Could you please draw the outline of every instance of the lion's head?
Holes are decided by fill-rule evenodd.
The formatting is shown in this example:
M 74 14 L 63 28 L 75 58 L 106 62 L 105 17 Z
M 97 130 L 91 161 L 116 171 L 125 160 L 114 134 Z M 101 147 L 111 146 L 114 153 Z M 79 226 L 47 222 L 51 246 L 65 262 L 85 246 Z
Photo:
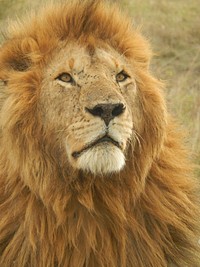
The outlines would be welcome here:
M 23 127 L 18 134 L 14 131 L 14 143 L 18 135 L 22 138 L 27 138 L 27 131 L 33 135 L 37 133 L 36 138 L 49 137 L 47 143 L 53 147 L 58 161 L 63 162 L 71 169 L 79 169 L 96 174 L 108 174 L 122 170 L 129 161 L 136 160 L 135 156 L 146 154 L 145 149 L 149 150 L 148 154 L 152 160 L 159 150 L 162 142 L 166 120 L 165 115 L 165 110 L 159 90 L 160 84 L 150 76 L 148 69 L 149 57 L 148 46 L 141 36 L 130 28 L 129 23 L 113 8 L 113 13 L 108 14 L 102 12 L 103 4 L 85 1 L 77 14 L 74 5 L 67 7 L 66 12 L 59 14 L 61 8 L 48 10 L 44 25 L 37 16 L 31 19 L 33 24 L 20 26 L 21 30 L 14 26 L 11 35 L 1 50 L 1 77 L 6 83 L 5 94 L 9 94 L 2 108 L 2 117 L 7 129 L 9 125 L 9 120 L 13 120 L 11 126 Z M 8 111 L 10 98 L 16 98 L 12 104 L 12 112 Z M 53 16 L 56 23 L 50 22 Z M 116 24 L 111 24 L 113 19 Z

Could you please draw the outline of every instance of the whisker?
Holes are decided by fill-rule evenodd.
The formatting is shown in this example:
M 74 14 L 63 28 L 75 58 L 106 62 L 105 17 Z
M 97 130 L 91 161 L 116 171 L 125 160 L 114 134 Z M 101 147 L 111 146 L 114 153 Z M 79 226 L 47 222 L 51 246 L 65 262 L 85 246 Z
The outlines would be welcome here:
M 64 128 L 62 129 L 56 130 L 55 133 L 59 133 L 64 132 L 68 129 Z
M 144 140 L 143 139 L 139 133 L 137 131 L 133 130 L 133 134 L 136 141 L 139 147 L 140 152 L 142 149 L 142 144 L 141 144 Z

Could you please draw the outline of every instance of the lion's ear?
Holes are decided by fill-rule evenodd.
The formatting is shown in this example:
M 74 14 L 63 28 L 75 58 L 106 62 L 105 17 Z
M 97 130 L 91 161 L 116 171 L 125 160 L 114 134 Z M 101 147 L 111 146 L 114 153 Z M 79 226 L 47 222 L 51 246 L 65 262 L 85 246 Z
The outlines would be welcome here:
M 22 39 L 12 39 L 7 41 L 0 49 L 0 78 L 2 81 L 6 81 L 9 77 L 9 73 L 12 71 L 22 72 L 28 70 L 39 58 L 39 49 L 37 44 L 36 41 L 31 38 L 24 38 Z

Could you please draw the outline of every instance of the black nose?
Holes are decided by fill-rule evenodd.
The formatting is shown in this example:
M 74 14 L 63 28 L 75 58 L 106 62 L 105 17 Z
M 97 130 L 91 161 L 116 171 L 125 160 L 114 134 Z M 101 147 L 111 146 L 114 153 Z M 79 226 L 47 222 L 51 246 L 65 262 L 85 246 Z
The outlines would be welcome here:
M 118 116 L 123 113 L 126 107 L 121 103 L 117 103 L 119 104 L 99 104 L 95 106 L 92 108 L 86 108 L 86 112 L 87 111 L 94 116 L 97 116 L 103 119 L 106 125 L 110 124 L 109 123 L 113 118 Z

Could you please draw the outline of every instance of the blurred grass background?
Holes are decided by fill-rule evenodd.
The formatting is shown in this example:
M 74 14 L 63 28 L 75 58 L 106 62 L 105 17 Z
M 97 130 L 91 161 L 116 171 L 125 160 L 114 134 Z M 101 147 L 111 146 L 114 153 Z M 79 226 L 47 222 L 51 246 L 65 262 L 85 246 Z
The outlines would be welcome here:
M 158 78 L 165 81 L 166 85 L 166 93 L 168 106 L 171 111 L 178 119 L 183 128 L 189 133 L 189 144 L 195 162 L 200 166 L 200 1 L 198 0 L 116 0 L 112 0 L 121 4 L 121 8 L 133 18 L 133 24 L 137 26 L 141 26 L 141 30 L 146 37 L 150 40 L 155 55 L 152 64 L 152 70 Z M 0 0 L 0 29 L 3 30 L 10 19 L 14 19 L 21 16 L 28 8 L 37 7 L 44 1 L 34 0 L 36 1 L 26 0 Z M 0 43 L 3 35 L 0 32 Z M 200 178 L 200 167 L 198 173 Z

